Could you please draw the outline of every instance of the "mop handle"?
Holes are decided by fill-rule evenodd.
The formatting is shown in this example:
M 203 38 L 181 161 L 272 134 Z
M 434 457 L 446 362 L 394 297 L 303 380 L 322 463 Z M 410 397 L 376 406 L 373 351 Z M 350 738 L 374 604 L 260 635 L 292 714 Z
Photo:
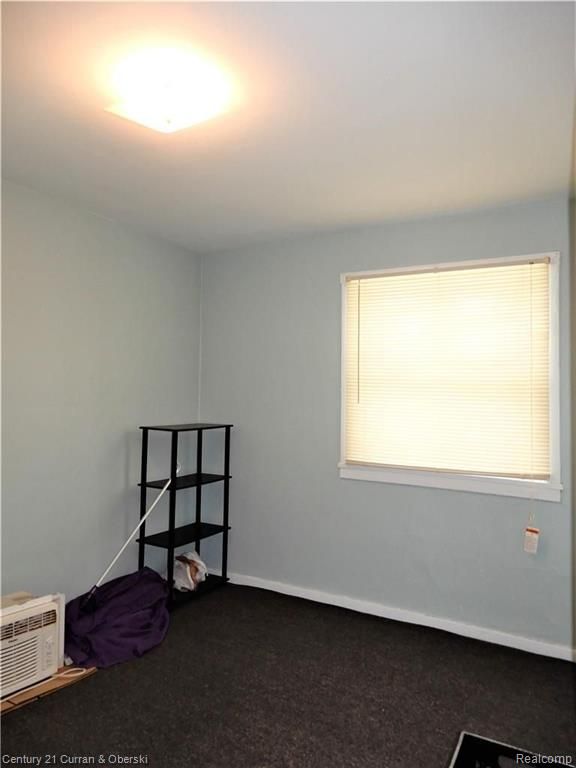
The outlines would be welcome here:
M 146 513 L 141 519 L 115 557 L 95 585 L 93 589 L 95 590 L 102 583 L 109 572 L 115 564 L 142 525 L 146 520 L 160 500 L 168 488 L 171 482 L 171 478 L 169 478 L 163 487 L 160 493 L 155 500 Z M 180 472 L 180 464 L 177 465 L 176 475 Z

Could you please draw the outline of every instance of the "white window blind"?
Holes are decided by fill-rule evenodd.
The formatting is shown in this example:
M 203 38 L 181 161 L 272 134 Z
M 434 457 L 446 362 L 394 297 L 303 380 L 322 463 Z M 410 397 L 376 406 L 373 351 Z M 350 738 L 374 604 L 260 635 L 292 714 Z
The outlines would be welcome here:
M 549 262 L 547 258 L 521 263 L 497 263 L 460 267 L 443 266 L 422 271 L 347 277 L 345 282 L 343 459 L 345 464 L 369 465 L 540 480 L 550 479 L 550 311 Z

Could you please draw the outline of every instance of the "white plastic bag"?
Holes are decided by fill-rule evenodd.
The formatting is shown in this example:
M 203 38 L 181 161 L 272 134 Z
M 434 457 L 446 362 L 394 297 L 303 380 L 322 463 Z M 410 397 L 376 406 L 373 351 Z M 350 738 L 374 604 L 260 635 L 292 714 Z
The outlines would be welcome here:
M 195 550 L 178 555 L 175 559 L 174 568 L 174 587 L 180 591 L 194 591 L 200 583 L 206 579 L 207 571 L 207 567 Z

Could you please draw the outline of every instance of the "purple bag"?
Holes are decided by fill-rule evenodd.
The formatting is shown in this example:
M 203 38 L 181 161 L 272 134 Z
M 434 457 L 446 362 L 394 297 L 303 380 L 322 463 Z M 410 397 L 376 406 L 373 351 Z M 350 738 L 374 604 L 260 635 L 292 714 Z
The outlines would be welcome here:
M 145 568 L 128 575 L 119 577 L 99 587 L 88 605 L 86 605 L 85 595 L 75 598 L 66 605 L 65 629 L 65 652 L 77 665 L 85 667 L 107 667 L 140 656 L 160 643 L 165 637 L 169 623 L 169 614 L 167 606 L 168 590 L 167 581 L 150 568 Z

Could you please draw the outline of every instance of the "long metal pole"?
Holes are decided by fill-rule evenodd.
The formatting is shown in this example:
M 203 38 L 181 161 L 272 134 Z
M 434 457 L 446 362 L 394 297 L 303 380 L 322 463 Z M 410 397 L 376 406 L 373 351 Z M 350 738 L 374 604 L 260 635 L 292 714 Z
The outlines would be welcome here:
M 160 493 L 144 516 L 133 530 L 124 544 L 95 585 L 95 588 L 99 586 L 122 554 L 134 536 L 144 523 L 156 506 L 172 482 L 171 477 L 163 487 Z

